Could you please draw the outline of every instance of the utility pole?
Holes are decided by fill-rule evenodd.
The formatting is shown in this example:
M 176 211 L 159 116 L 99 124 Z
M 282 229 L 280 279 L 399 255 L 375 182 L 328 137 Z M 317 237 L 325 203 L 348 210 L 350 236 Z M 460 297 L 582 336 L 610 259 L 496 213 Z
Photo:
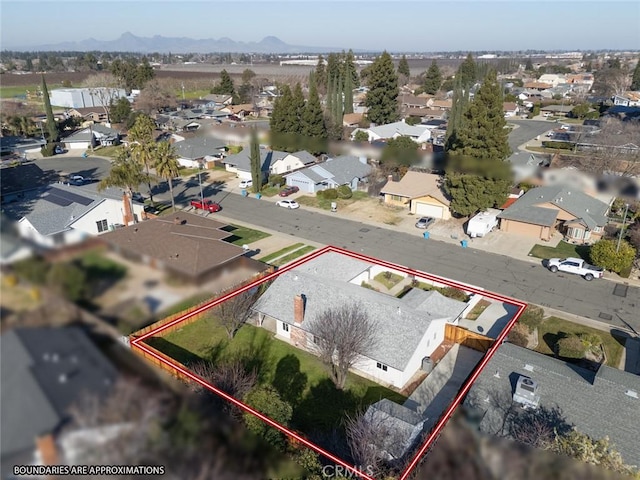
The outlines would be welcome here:
M 628 211 L 629 203 L 625 204 L 625 211 L 624 213 L 622 226 L 620 231 L 618 240 L 617 244 L 616 253 L 618 253 L 620 246 L 623 232 L 625 227 L 626 219 Z
M 199 171 L 198 175 L 199 179 L 199 185 L 200 189 L 201 203 L 203 206 L 204 208 L 204 201 L 202 185 L 201 176 L 203 166 L 199 161 L 199 167 L 198 165 Z

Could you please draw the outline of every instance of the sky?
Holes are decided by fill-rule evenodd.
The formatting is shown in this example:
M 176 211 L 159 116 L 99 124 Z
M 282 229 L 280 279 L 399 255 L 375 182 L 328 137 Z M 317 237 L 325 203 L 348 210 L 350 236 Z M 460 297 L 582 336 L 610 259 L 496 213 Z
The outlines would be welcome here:
M 617 2 L 590 0 L 556 2 L 551 0 L 456 1 L 348 0 L 330 2 L 312 1 L 237 1 L 231 2 L 211 0 L 194 1 L 156 0 L 134 1 L 116 0 L 87 0 L 80 2 L 60 0 L 0 0 L 0 49 L 84 40 L 92 37 L 99 40 L 114 40 L 127 31 L 141 37 L 160 35 L 167 37 L 188 37 L 198 39 L 228 37 L 236 41 L 259 41 L 266 36 L 274 36 L 291 45 L 399 52 L 424 51 L 542 50 L 640 49 L 640 2 L 633 0 Z

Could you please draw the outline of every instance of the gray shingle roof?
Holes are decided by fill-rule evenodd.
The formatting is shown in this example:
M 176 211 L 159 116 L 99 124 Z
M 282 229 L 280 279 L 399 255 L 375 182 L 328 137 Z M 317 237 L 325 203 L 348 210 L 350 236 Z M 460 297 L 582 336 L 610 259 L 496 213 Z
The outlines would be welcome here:
M 238 170 L 247 171 L 247 172 L 251 171 L 250 152 L 250 148 L 245 148 L 239 153 L 227 156 L 223 161 L 223 163 L 235 166 Z M 271 164 L 278 159 L 281 159 L 288 155 L 288 152 L 274 151 L 262 148 L 260 150 L 262 164 L 260 169 L 264 172 L 269 171 Z
M 602 365 L 597 373 L 573 365 L 505 342 L 489 362 L 472 387 L 466 402 L 487 411 L 480 425 L 481 429 L 488 432 L 495 431 L 502 417 L 492 403 L 485 401 L 492 392 L 505 392 L 509 395 L 513 395 L 512 382 L 519 375 L 530 377 L 539 384 L 540 405 L 549 407 L 558 406 L 568 422 L 574 425 L 579 431 L 597 439 L 608 436 L 627 464 L 640 465 L 640 443 L 637 438 L 640 427 L 640 400 L 625 393 L 630 390 L 640 395 L 640 376 Z M 531 366 L 533 370 L 525 369 L 525 365 Z M 499 379 L 495 376 L 498 371 Z
M 304 321 L 301 328 L 311 331 L 316 317 L 328 307 L 335 307 L 359 302 L 366 313 L 376 326 L 377 340 L 375 348 L 365 356 L 402 371 L 406 366 L 432 321 L 439 320 L 454 320 L 466 307 L 465 303 L 445 298 L 437 292 L 418 293 L 409 296 L 409 302 L 389 295 L 377 292 L 348 282 L 364 270 L 357 268 L 346 256 L 342 256 L 333 263 L 336 271 L 328 272 L 328 260 L 322 259 L 315 266 L 316 258 L 279 276 L 254 306 L 254 310 L 286 323 L 294 325 L 294 317 L 293 300 L 295 295 L 302 294 L 306 297 Z M 343 260 L 346 266 L 342 266 Z
M 365 415 L 365 419 L 372 423 L 374 428 L 380 428 L 387 433 L 384 438 L 378 439 L 380 443 L 378 446 L 382 448 L 394 458 L 401 458 L 416 440 L 422 431 L 423 423 L 422 417 L 408 408 L 393 402 L 388 399 L 382 399 L 369 407 Z
M 56 328 L 17 329 L 9 331 L 0 337 L 0 350 L 2 382 L 1 397 L 2 421 L 1 425 L 2 439 L 2 456 L 34 447 L 35 436 L 53 431 L 67 416 L 67 408 L 76 401 L 84 391 L 101 396 L 106 395 L 117 378 L 117 372 L 90 340 L 82 330 L 76 327 Z
M 315 157 L 305 150 L 304 150 L 293 153 L 292 155 L 298 158 L 302 163 L 306 165 L 315 163 L 316 161 L 316 157 Z
M 174 145 L 177 154 L 182 158 L 194 160 L 221 153 L 221 149 L 225 148 L 225 143 L 213 137 L 196 137 L 177 142 Z
M 350 183 L 355 178 L 361 179 L 367 177 L 371 172 L 371 166 L 360 161 L 359 157 L 346 155 L 330 159 L 320 164 L 299 170 L 289 175 L 299 175 L 301 174 L 306 176 L 317 184 L 329 180 L 338 185 L 342 185 Z
M 559 213 L 552 209 L 536 206 L 546 203 L 551 203 L 568 212 L 577 218 L 581 218 L 591 230 L 598 226 L 603 227 L 607 222 L 606 214 L 608 210 L 608 205 L 580 191 L 572 190 L 567 187 L 557 185 L 531 189 L 500 214 L 499 218 L 514 220 L 540 225 L 553 226 Z

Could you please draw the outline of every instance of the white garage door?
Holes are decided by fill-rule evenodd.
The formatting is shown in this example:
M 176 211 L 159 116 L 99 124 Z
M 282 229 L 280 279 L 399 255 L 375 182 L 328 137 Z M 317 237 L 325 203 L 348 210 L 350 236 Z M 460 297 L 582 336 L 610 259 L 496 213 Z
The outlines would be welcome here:
M 442 207 L 424 203 L 417 203 L 416 208 L 416 213 L 417 215 L 433 217 L 440 220 L 443 216 L 443 209 Z
M 302 179 L 294 178 L 289 177 L 288 179 L 287 177 L 287 184 L 290 186 L 296 186 L 303 192 L 312 193 L 313 191 L 313 185 L 308 181 Z

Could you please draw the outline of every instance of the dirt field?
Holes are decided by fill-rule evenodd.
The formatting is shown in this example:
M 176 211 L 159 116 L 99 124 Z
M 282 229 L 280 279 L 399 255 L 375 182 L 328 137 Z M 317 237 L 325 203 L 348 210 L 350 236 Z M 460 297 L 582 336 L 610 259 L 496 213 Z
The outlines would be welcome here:
M 354 220 L 363 219 L 371 221 L 383 223 L 390 225 L 397 225 L 406 215 L 406 209 L 396 207 L 392 207 L 381 204 L 378 199 L 366 198 L 355 202 L 340 208 L 340 213 L 345 216 L 353 217 Z

